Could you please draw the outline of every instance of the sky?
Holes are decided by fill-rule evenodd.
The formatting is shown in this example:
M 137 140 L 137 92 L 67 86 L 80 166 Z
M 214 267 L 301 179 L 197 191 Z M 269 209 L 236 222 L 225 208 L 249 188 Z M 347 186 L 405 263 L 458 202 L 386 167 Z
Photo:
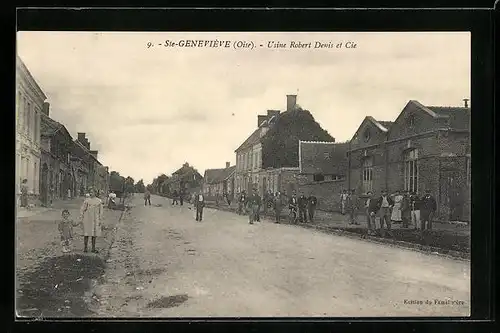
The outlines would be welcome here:
M 425 105 L 444 106 L 462 106 L 464 98 L 470 98 L 470 32 L 344 33 L 234 33 L 112 32 L 23 32 L 17 34 L 17 52 L 45 94 L 51 106 L 50 117 L 64 124 L 74 139 L 78 132 L 85 132 L 100 161 L 122 175 L 149 183 L 160 174 L 170 174 L 187 162 L 203 174 L 205 169 L 225 167 L 225 162 L 235 163 L 235 149 L 257 128 L 257 114 L 265 114 L 268 109 L 286 110 L 286 94 L 297 94 L 297 104 L 311 112 L 317 122 L 339 142 L 351 139 L 364 118 L 369 115 L 378 120 L 394 121 L 409 100 L 414 99 Z M 208 40 L 253 42 L 254 48 L 167 47 L 158 45 L 166 41 L 195 40 Z M 343 43 L 343 48 L 268 48 L 268 42 L 281 42 L 289 45 L 290 41 L 306 43 Z M 356 48 L 345 48 L 346 42 L 356 43 Z

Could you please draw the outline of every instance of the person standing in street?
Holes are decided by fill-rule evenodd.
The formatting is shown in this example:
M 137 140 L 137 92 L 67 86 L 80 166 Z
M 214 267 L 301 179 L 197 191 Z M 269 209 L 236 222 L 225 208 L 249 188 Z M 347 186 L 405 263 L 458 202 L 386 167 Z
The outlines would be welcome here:
M 174 205 L 178 204 L 177 197 L 178 197 L 178 193 L 177 190 L 174 190 L 172 195 L 173 197 L 172 205 Z
M 372 191 L 368 191 L 367 193 L 368 197 L 365 203 L 365 206 L 367 218 L 367 227 L 368 225 L 367 233 L 368 235 L 372 235 L 375 233 L 374 230 L 376 227 L 376 215 L 378 211 L 378 204 L 377 200 L 373 197 L 373 193 Z
M 437 209 L 437 204 L 435 198 L 431 194 L 430 190 L 427 189 L 423 198 L 421 202 L 421 214 L 422 228 L 422 232 L 426 230 L 432 230 L 432 220 Z
M 102 201 L 96 197 L 93 189 L 90 189 L 89 193 L 89 197 L 85 199 L 81 207 L 80 212 L 80 222 L 83 226 L 84 242 L 84 252 L 88 252 L 88 238 L 91 237 L 92 247 L 92 253 L 99 253 L 96 249 L 96 238 L 101 236 L 102 232 L 102 219 L 103 215 L 102 208 Z
M 359 225 L 359 221 L 358 223 L 356 216 L 356 213 L 358 209 L 358 199 L 355 193 L 355 189 L 352 189 L 350 193 L 347 196 L 347 198 L 345 204 L 346 209 L 349 215 L 349 224 L 352 224 Z
M 280 192 L 279 191 L 275 193 L 273 205 L 274 206 L 275 220 L 276 223 L 280 223 L 281 217 L 281 213 L 283 205 L 283 198 Z
M 408 228 L 409 225 L 411 221 L 411 204 L 409 195 L 408 191 L 404 191 L 401 202 L 401 214 L 402 224 L 403 228 Z
M 26 208 L 28 207 L 28 192 L 27 179 L 23 179 L 22 182 L 20 190 L 20 206 Z
M 203 209 L 205 204 L 204 201 L 204 197 L 201 191 L 196 195 L 194 202 L 195 208 L 196 206 L 196 221 L 197 221 L 201 222 L 203 218 Z
M 307 207 L 309 220 L 311 222 L 313 222 L 314 215 L 317 204 L 317 198 L 312 194 L 311 194 L 308 199 L 308 209 Z
M 146 189 L 144 193 L 144 204 L 145 206 L 149 204 L 150 207 L 151 205 L 151 201 L 150 199 L 151 195 L 150 191 Z
M 345 215 L 346 211 L 346 204 L 348 199 L 348 195 L 346 190 L 343 190 L 343 191 L 340 197 L 341 207 L 341 214 L 344 215 Z
M 402 204 L 403 195 L 402 197 L 400 190 L 396 191 L 394 197 L 393 196 L 394 205 L 392 209 L 391 218 L 392 222 L 395 223 L 401 223 L 402 219 L 401 202 Z
M 116 206 L 116 199 L 117 195 L 116 194 L 113 190 L 109 193 L 108 198 L 108 208 L 111 209 Z
M 240 195 L 238 205 L 238 213 L 239 215 L 246 214 L 246 205 L 247 199 L 245 191 L 243 190 Z
M 383 189 L 382 194 L 378 199 L 377 206 L 379 208 L 380 216 L 380 229 L 382 234 L 384 234 L 384 224 L 386 224 L 387 228 L 387 229 L 390 233 L 391 229 L 391 208 L 393 207 L 394 203 L 394 202 L 390 196 L 388 196 L 387 191 Z
M 420 211 L 421 200 L 417 193 L 418 192 L 412 192 L 411 197 L 410 195 L 411 213 L 411 221 L 413 226 L 415 230 L 419 230 L 421 226 Z
M 73 238 L 73 228 L 76 224 L 70 217 L 70 212 L 65 208 L 62 212 L 62 218 L 59 222 L 58 226 L 58 230 L 60 234 L 61 244 L 62 248 L 62 252 L 65 253 L 71 252 L 71 242 Z
M 298 209 L 298 202 L 295 190 L 294 192 L 293 190 L 292 195 L 289 200 L 289 206 L 291 223 L 296 223 L 298 219 L 297 213 Z
M 249 224 L 254 224 L 255 221 L 257 221 L 259 211 L 261 204 L 261 199 L 257 192 L 257 189 L 253 189 L 253 194 L 249 197 L 248 201 L 249 211 Z
M 305 223 L 306 221 L 307 223 L 307 204 L 308 206 L 307 198 L 302 192 L 298 199 L 299 218 L 299 222 Z

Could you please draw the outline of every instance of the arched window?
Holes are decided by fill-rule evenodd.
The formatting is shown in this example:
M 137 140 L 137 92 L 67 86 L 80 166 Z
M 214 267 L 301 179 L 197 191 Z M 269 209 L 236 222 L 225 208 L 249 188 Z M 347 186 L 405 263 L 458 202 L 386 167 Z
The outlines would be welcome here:
M 373 158 L 371 157 L 365 157 L 363 161 L 362 175 L 363 183 L 363 189 L 364 193 L 366 193 L 373 190 Z
M 404 182 L 405 190 L 412 192 L 418 192 L 418 149 L 412 149 L 405 152 L 404 157 Z

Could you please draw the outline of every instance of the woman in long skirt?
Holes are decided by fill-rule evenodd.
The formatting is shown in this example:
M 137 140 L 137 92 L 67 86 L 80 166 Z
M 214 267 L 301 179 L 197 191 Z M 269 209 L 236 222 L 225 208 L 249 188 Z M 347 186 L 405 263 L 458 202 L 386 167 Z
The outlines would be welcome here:
M 89 192 L 89 197 L 86 198 L 83 203 L 80 212 L 80 220 L 83 226 L 84 242 L 84 252 L 88 252 L 88 238 L 91 237 L 92 247 L 92 253 L 98 253 L 95 246 L 96 244 L 96 238 L 101 236 L 102 232 L 102 217 L 103 211 L 102 207 L 103 205 L 101 199 L 95 196 L 95 192 L 91 189 Z
M 393 199 L 394 201 L 394 205 L 392 211 L 391 217 L 391 221 L 397 222 L 401 222 L 402 220 L 402 216 L 401 205 L 403 198 L 403 197 L 400 192 L 401 191 L 396 191 L 396 192 Z

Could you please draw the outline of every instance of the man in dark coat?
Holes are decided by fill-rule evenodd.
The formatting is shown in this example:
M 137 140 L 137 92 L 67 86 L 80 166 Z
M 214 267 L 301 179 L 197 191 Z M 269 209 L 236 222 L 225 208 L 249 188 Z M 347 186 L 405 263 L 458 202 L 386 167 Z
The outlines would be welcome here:
M 258 194 L 256 189 L 254 189 L 252 195 L 248 198 L 249 216 L 249 223 L 253 225 L 254 221 L 258 221 L 257 219 L 261 204 L 261 199 L 259 195 Z
M 172 195 L 173 197 L 172 205 L 174 205 L 178 204 L 178 194 L 177 190 L 174 190 Z
M 299 219 L 300 222 L 307 222 L 307 207 L 308 203 L 307 198 L 302 192 L 300 196 L 298 199 Z
M 422 230 L 432 230 L 432 220 L 435 213 L 437 209 L 437 204 L 435 198 L 431 194 L 429 189 L 427 189 L 425 194 L 421 201 L 420 210 L 421 210 L 421 214 Z
M 204 201 L 204 197 L 201 191 L 195 196 L 195 200 L 194 204 L 196 208 L 196 221 L 202 221 L 203 215 Z
M 245 191 L 243 190 L 240 195 L 238 201 L 238 214 L 240 214 L 241 215 L 246 213 L 246 208 L 245 206 L 247 201 L 247 197 Z
M 410 198 L 411 216 L 411 220 L 414 227 L 417 230 L 421 228 L 421 219 L 420 212 L 421 200 L 419 196 L 416 192 L 412 192 Z
M 291 223 L 292 222 L 296 222 L 298 218 L 297 214 L 298 206 L 298 202 L 295 191 L 292 194 L 292 195 L 289 200 L 289 205 L 290 215 L 292 219 Z
M 365 206 L 367 214 L 367 221 L 368 229 L 367 233 L 370 235 L 374 234 L 374 229 L 376 229 L 376 213 L 377 215 L 379 209 L 378 205 L 378 201 L 374 198 L 372 190 L 367 192 L 368 197 L 366 201 Z
M 181 189 L 179 192 L 179 196 L 180 204 L 182 207 L 184 200 L 184 196 L 185 194 L 184 189 Z
M 274 201 L 273 203 L 275 215 L 276 223 L 280 223 L 282 207 L 283 207 L 283 197 L 281 193 L 279 192 L 277 192 L 274 197 Z
M 314 215 L 317 204 L 317 198 L 312 194 L 311 194 L 308 199 L 308 208 L 307 206 L 308 211 L 309 221 L 312 222 L 313 222 Z
M 391 229 L 391 208 L 393 207 L 394 203 L 393 199 L 388 195 L 386 190 L 382 190 L 382 195 L 378 198 L 377 202 L 377 206 L 379 210 L 380 214 L 380 228 L 383 233 L 384 227 L 384 221 L 387 226 L 387 230 L 390 231 Z

